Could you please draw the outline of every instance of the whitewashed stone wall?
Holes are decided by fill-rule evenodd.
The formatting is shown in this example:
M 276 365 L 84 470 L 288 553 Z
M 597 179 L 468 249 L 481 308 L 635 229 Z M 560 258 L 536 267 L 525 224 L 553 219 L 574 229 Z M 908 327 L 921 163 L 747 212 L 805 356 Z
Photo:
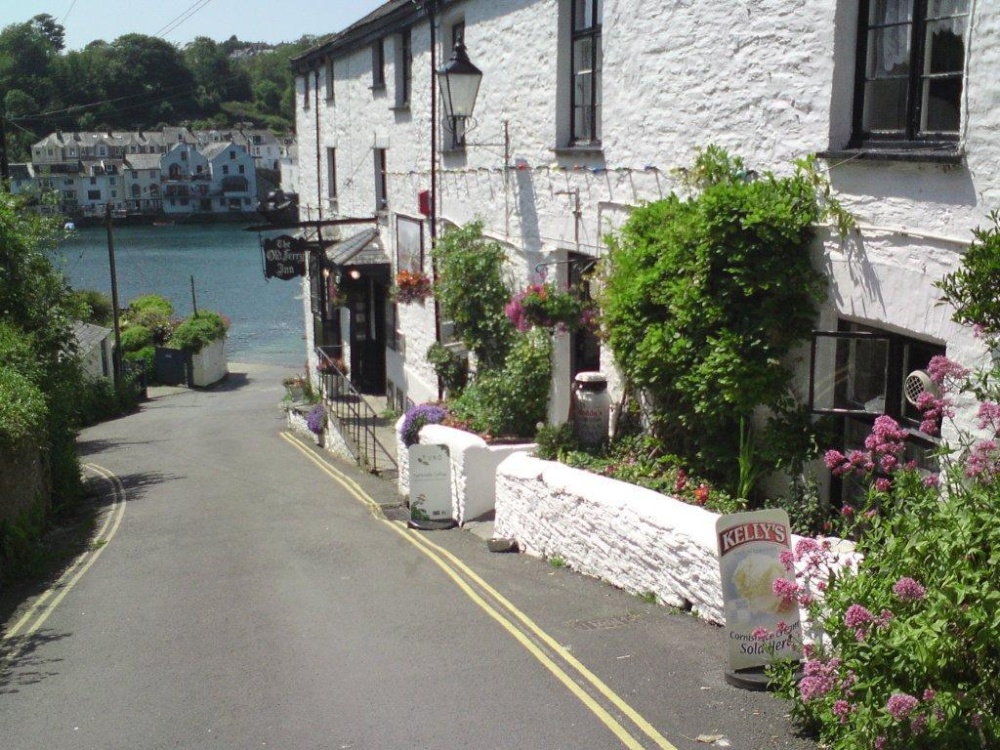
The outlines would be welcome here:
M 602 579 L 635 594 L 654 593 L 662 603 L 690 610 L 709 622 L 725 622 L 714 526 L 717 514 L 640 487 L 523 454 L 512 456 L 497 468 L 495 536 L 515 538 L 521 550 L 534 556 L 561 558 L 570 568 Z
M 213 384 L 225 378 L 228 372 L 225 350 L 225 338 L 213 341 L 199 352 L 192 355 L 192 381 L 195 386 L 202 387 Z
M 496 493 L 496 469 L 507 457 L 519 453 L 528 453 L 537 447 L 532 443 L 509 445 L 489 445 L 479 436 L 460 430 L 440 425 L 427 425 L 419 431 L 420 444 L 444 445 L 448 448 L 451 465 L 451 488 L 452 518 L 461 525 L 485 515 L 494 509 Z M 405 497 L 409 495 L 409 472 L 408 451 L 400 436 L 401 418 L 396 425 L 397 452 L 399 467 L 397 485 L 399 493 Z

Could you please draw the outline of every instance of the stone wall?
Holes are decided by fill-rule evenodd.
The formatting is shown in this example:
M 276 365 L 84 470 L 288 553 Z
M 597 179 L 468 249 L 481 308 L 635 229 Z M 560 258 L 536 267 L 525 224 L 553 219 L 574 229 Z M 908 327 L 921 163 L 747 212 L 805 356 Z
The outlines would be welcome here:
M 33 506 L 37 498 L 41 498 L 46 507 L 51 503 L 51 492 L 47 468 L 38 448 L 31 446 L 21 446 L 16 448 L 0 450 L 0 522 L 12 521 Z
M 444 445 L 448 448 L 451 465 L 452 489 L 451 494 L 452 518 L 461 525 L 481 517 L 494 510 L 496 491 L 496 469 L 508 456 L 532 451 L 536 447 L 532 442 L 507 445 L 490 445 L 477 435 L 441 425 L 427 425 L 421 429 L 419 436 L 422 444 Z M 402 496 L 409 496 L 409 473 L 408 451 L 400 436 L 401 417 L 395 429 L 399 467 L 398 490 Z
M 600 578 L 635 594 L 653 593 L 663 603 L 691 611 L 707 621 L 724 623 L 721 581 L 716 547 L 715 524 L 718 515 L 653 491 L 523 454 L 510 457 L 497 468 L 495 535 L 516 539 L 522 551 L 536 556 L 561 558 L 569 568 Z

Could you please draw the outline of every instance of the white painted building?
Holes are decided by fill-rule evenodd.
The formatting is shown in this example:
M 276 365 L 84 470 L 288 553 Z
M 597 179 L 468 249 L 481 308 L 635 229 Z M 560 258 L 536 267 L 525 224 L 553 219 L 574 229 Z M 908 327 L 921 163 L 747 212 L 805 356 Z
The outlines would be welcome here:
M 390 267 L 363 274 L 341 334 L 346 344 L 374 342 L 385 359 L 385 386 L 395 399 L 416 402 L 437 398 L 436 378 L 423 356 L 435 336 L 434 307 L 388 304 L 385 286 L 401 266 L 429 271 L 430 221 L 420 210 L 420 193 L 431 189 L 431 26 L 424 6 L 433 6 L 436 66 L 449 59 L 454 42 L 461 39 L 484 76 L 464 147 L 440 127 L 437 170 L 438 229 L 482 218 L 488 235 L 505 244 L 518 285 L 542 269 L 564 284 L 572 261 L 603 255 L 602 236 L 627 218 L 630 208 L 681 188 L 673 169 L 691 164 L 698 148 L 716 143 L 744 159 L 749 169 L 788 174 L 795 159 L 818 153 L 837 198 L 857 218 L 859 231 L 846 242 L 822 228 L 814 245 L 816 265 L 829 277 L 830 289 L 816 332 L 861 333 L 854 341 L 817 335 L 815 362 L 806 346 L 798 360 L 798 397 L 810 400 L 810 372 L 815 370 L 815 407 L 836 409 L 847 447 L 853 446 L 881 411 L 905 421 L 913 415 L 901 393 L 904 378 L 939 352 L 973 367 L 987 362 L 988 352 L 967 328 L 954 324 L 933 283 L 955 268 L 976 227 L 986 225 L 989 210 L 1000 207 L 1000 121 L 996 82 L 1000 69 L 1000 6 L 967 0 L 914 3 L 910 0 L 709 0 L 697 4 L 635 0 L 476 0 L 434 3 L 394 0 L 295 60 L 300 207 L 304 220 L 378 215 L 378 242 Z M 558 336 L 552 418 L 565 417 L 573 368 L 571 336 Z M 908 420 L 918 452 L 931 446 Z M 958 424 L 971 426 L 969 410 L 959 409 Z M 606 351 L 600 364 L 613 370 Z

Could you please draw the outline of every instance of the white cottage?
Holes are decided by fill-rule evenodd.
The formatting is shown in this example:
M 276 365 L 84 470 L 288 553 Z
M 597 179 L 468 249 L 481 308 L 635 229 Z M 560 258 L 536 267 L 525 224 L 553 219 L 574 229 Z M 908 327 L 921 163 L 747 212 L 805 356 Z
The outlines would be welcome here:
M 853 447 L 878 413 L 889 413 L 911 428 L 913 454 L 920 458 L 935 442 L 919 432 L 902 390 L 904 380 L 940 352 L 975 367 L 989 355 L 968 329 L 954 324 L 933 283 L 957 266 L 975 227 L 985 225 L 989 210 L 1000 207 L 1000 112 L 995 105 L 1000 59 L 1000 7 L 970 0 L 778 0 L 675 3 L 634 0 L 476 0 L 429 2 L 394 0 L 295 60 L 301 217 L 324 220 L 375 215 L 384 267 L 354 269 L 366 283 L 355 287 L 350 317 L 316 316 L 343 324 L 313 327 L 308 334 L 317 345 L 343 342 L 354 351 L 363 343 L 371 367 L 385 366 L 371 384 L 402 404 L 436 398 L 438 383 L 423 355 L 440 332 L 432 305 L 393 305 L 386 296 L 388 281 L 402 268 L 429 270 L 429 247 L 435 232 L 482 218 L 488 235 L 504 244 L 520 284 L 542 271 L 562 284 L 603 252 L 602 234 L 622 223 L 633 207 L 679 188 L 673 169 L 690 164 L 698 148 L 718 143 L 759 172 L 789 173 L 794 160 L 817 153 L 838 199 L 858 220 L 858 232 L 846 242 L 824 228 L 815 241 L 815 262 L 829 278 L 830 293 L 817 323 L 816 344 L 800 353 L 798 395 L 818 412 L 837 415 L 845 447 Z M 432 74 L 461 42 L 483 75 L 473 119 L 453 124 L 431 109 Z M 607 351 L 596 362 L 586 342 L 564 334 L 558 337 L 551 417 L 565 417 L 573 371 L 596 366 L 614 370 Z M 960 409 L 957 423 L 969 426 L 972 415 Z

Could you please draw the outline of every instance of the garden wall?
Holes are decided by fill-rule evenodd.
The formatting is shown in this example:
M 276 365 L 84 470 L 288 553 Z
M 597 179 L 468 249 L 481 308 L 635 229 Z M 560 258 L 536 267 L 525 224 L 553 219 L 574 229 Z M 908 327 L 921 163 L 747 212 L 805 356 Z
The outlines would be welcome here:
M 532 443 L 522 443 L 510 445 L 489 445 L 479 436 L 460 430 L 440 425 L 428 425 L 420 429 L 420 444 L 444 445 L 448 447 L 451 464 L 452 489 L 451 494 L 452 518 L 462 525 L 493 511 L 495 504 L 497 467 L 511 455 L 533 451 L 536 446 Z M 401 419 L 396 425 L 397 455 L 399 464 L 398 491 L 404 496 L 409 496 L 408 450 L 400 436 Z
M 522 453 L 508 458 L 496 470 L 496 536 L 514 538 L 523 552 L 542 557 L 559 557 L 573 570 L 598 577 L 635 594 L 653 593 L 662 603 L 690 610 L 702 618 L 715 623 L 724 623 L 721 580 L 716 548 L 715 523 L 719 515 L 653 491 Z
M 223 379 L 227 374 L 227 364 L 225 352 L 225 338 L 213 341 L 196 354 L 192 355 L 192 384 L 197 387 L 204 387 L 215 383 Z
M 12 448 L 6 448 L 0 452 L 0 523 L 14 520 L 33 506 L 37 498 L 41 497 L 47 508 L 50 501 L 51 491 L 48 482 L 48 473 L 38 448 L 29 445 Z

